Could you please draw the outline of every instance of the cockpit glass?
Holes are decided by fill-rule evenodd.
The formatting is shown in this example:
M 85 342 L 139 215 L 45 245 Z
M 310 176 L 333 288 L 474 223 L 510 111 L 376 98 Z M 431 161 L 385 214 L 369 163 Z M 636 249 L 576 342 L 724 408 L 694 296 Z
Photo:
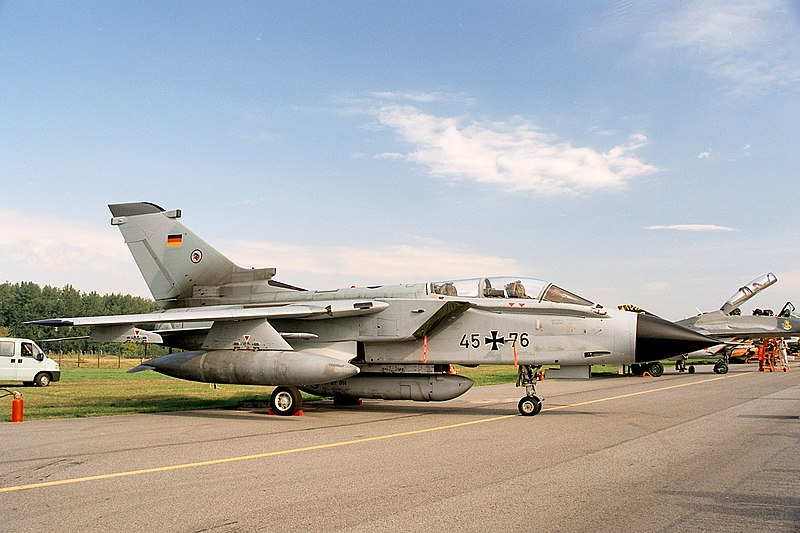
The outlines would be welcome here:
M 477 278 L 472 279 L 452 280 L 431 283 L 431 293 L 447 296 L 473 297 L 478 297 L 479 293 L 479 285 L 481 280 Z
M 594 305 L 591 301 L 585 299 L 555 285 L 551 285 L 548 289 L 543 298 L 543 301 L 547 301 L 555 303 L 560 303 L 591 306 Z
M 592 302 L 545 281 L 531 278 L 493 277 L 430 282 L 430 293 L 453 297 L 523 299 L 590 306 L 594 305 Z
M 490 298 L 533 299 L 539 299 L 542 292 L 547 283 L 541 280 L 526 278 L 495 277 L 497 278 L 485 278 L 482 282 L 482 296 Z
M 728 301 L 725 307 L 729 307 L 731 309 L 739 307 L 759 292 L 777 282 L 777 279 L 774 274 L 768 273 L 752 281 L 748 284 L 740 288 Z

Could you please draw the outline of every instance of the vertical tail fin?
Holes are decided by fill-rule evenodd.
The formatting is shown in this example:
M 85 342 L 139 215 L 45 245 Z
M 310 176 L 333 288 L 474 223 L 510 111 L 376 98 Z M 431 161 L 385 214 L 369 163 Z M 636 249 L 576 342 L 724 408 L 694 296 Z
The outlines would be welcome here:
M 238 266 L 179 222 L 181 210 L 166 211 L 153 203 L 140 202 L 108 205 L 113 217 L 111 223 L 119 228 L 155 300 L 163 307 L 188 307 L 207 304 L 246 303 L 252 301 L 254 293 L 272 292 L 286 289 L 286 285 L 269 283 L 276 272 L 274 268 L 258 269 L 245 269 Z

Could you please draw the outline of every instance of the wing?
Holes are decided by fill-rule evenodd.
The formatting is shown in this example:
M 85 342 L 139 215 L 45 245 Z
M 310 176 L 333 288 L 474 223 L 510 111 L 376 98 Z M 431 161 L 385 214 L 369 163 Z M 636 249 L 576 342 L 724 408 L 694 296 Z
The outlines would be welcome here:
M 153 313 L 45 319 L 27 323 L 32 324 L 56 327 L 79 326 L 93 326 L 89 339 L 94 342 L 128 342 L 160 344 L 166 339 L 170 346 L 188 346 L 179 340 L 188 336 L 198 336 L 203 346 L 216 348 L 231 347 L 237 348 L 241 337 L 253 338 L 253 345 L 265 349 L 290 349 L 284 338 L 309 339 L 316 335 L 297 333 L 277 333 L 267 321 L 274 319 L 294 319 L 313 320 L 356 316 L 376 313 L 389 307 L 389 303 L 369 300 L 341 300 L 271 306 L 213 306 L 198 308 L 172 309 Z M 153 331 L 139 327 L 143 325 L 154 325 L 165 324 Z
M 46 319 L 26 322 L 28 324 L 58 327 L 75 326 L 104 326 L 171 323 L 232 321 L 256 319 L 322 319 L 364 315 L 378 312 L 388 308 L 389 304 L 385 302 L 368 300 L 344 300 L 327 302 L 323 301 L 306 304 L 292 304 L 276 306 L 213 306 L 198 308 L 172 309 L 159 312 L 138 314 Z

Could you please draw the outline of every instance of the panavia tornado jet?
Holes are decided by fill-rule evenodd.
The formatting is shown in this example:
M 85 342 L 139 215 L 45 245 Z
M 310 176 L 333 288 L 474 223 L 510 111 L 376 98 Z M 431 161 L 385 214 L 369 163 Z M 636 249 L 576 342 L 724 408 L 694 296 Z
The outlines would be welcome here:
M 301 408 L 300 390 L 334 398 L 335 403 L 346 404 L 364 398 L 440 401 L 455 398 L 468 390 L 474 382 L 451 372 L 451 365 L 505 364 L 518 366 L 518 384 L 527 392 L 517 405 L 522 415 L 535 415 L 542 409 L 541 399 L 535 395 L 535 382 L 542 365 L 628 364 L 658 360 L 712 345 L 718 341 L 656 317 L 606 309 L 551 283 L 535 279 L 512 277 L 486 277 L 320 291 L 306 290 L 275 280 L 275 268 L 248 269 L 239 267 L 180 223 L 181 210 L 166 211 L 153 203 L 110 204 L 113 225 L 119 228 L 161 311 L 143 314 L 49 319 L 33 323 L 52 326 L 93 326 L 91 338 L 99 342 L 148 341 L 186 350 L 148 360 L 132 371 L 153 370 L 172 377 L 203 382 L 276 386 L 269 401 L 275 414 L 291 415 Z

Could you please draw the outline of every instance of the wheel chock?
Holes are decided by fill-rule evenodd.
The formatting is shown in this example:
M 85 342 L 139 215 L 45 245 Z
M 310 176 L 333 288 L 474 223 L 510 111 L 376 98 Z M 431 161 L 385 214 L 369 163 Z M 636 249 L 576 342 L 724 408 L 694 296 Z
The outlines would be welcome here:
M 301 409 L 289 416 L 291 416 L 298 417 L 303 416 L 303 410 Z M 268 415 L 273 416 L 279 416 L 271 409 L 269 409 L 267 413 Z
M 651 373 L 647 371 L 645 371 L 642 375 L 643 378 L 651 378 L 653 377 Z

